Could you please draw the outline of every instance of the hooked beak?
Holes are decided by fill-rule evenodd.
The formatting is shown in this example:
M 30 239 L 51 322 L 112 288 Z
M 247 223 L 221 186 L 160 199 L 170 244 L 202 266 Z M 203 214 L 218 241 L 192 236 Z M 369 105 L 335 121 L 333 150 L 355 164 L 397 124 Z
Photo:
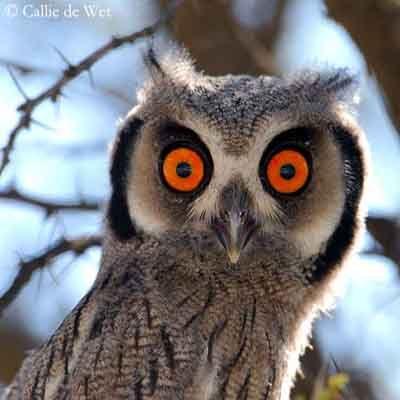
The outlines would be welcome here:
M 225 248 L 228 257 L 231 264 L 236 264 L 239 260 L 241 252 L 246 246 L 257 229 L 258 227 L 254 218 L 248 210 L 234 210 L 226 213 L 225 217 L 217 217 L 212 223 L 212 228 L 221 244 Z

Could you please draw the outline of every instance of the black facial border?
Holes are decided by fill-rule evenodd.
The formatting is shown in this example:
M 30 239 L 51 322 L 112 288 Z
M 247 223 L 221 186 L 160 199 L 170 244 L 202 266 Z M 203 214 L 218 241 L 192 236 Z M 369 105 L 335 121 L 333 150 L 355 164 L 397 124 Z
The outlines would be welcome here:
M 214 168 L 211 155 L 205 144 L 198 137 L 195 132 L 185 127 L 178 125 L 173 125 L 169 124 L 167 129 L 169 130 L 174 129 L 177 134 L 177 135 L 167 142 L 161 150 L 158 165 L 158 171 L 161 182 L 168 191 L 178 196 L 189 197 L 194 197 L 199 195 L 208 185 L 212 177 Z M 163 163 L 168 153 L 179 147 L 183 147 L 188 148 L 194 151 L 202 158 L 204 165 L 204 170 L 205 174 L 202 181 L 198 187 L 192 191 L 188 192 L 179 191 L 171 187 L 165 179 L 163 172 Z
M 310 283 L 317 283 L 327 276 L 331 270 L 341 262 L 344 256 L 354 240 L 357 227 L 357 216 L 362 192 L 364 185 L 365 168 L 363 155 L 360 147 L 353 136 L 342 127 L 333 125 L 327 127 L 333 135 L 337 145 L 341 151 L 344 166 L 345 202 L 343 212 L 338 225 L 326 244 L 325 250 L 319 254 L 314 262 L 315 267 L 311 279 L 309 279 Z
M 110 174 L 112 192 L 107 213 L 110 226 L 117 237 L 121 240 L 127 240 L 135 236 L 136 232 L 135 226 L 130 216 L 127 201 L 127 176 L 129 169 L 130 160 L 136 139 L 144 122 L 138 118 L 134 118 L 126 123 L 118 135 L 112 159 Z
M 278 135 L 269 143 L 262 156 L 259 165 L 258 173 L 264 190 L 276 198 L 281 199 L 289 199 L 299 195 L 306 190 L 312 178 L 313 170 L 313 165 L 311 152 L 309 147 L 311 142 L 312 132 L 311 128 L 302 127 L 298 127 L 283 132 Z M 305 158 L 309 167 L 309 175 L 305 184 L 298 191 L 291 193 L 282 193 L 274 189 L 268 180 L 265 172 L 268 164 L 273 156 L 279 152 L 287 149 L 294 150 L 300 152 Z

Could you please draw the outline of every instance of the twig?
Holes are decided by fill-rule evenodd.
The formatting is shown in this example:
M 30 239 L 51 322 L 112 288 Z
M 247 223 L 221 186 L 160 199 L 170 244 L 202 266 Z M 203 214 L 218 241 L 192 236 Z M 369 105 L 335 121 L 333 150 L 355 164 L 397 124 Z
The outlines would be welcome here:
M 367 226 L 368 230 L 382 247 L 381 253 L 385 256 L 392 260 L 397 266 L 400 270 L 400 221 L 396 221 L 396 218 L 390 219 L 391 218 L 369 216 L 367 220 Z
M 38 67 L 33 65 L 25 64 L 14 61 L 4 59 L 0 59 L 0 65 L 2 65 L 8 68 L 12 68 L 12 69 L 17 71 L 21 75 L 37 74 L 54 73 L 54 71 L 52 70 L 41 67 Z
M 239 25 L 233 25 L 233 32 L 236 36 L 237 40 L 240 42 L 244 49 L 246 49 L 253 62 L 260 70 L 264 71 L 265 74 L 272 75 L 277 73 L 278 69 L 275 61 L 273 52 L 267 48 L 265 44 L 260 40 L 257 37 L 255 32 L 244 28 Z
M 13 72 L 12 68 L 8 64 L 7 69 L 16 87 L 25 100 L 26 102 L 28 99 L 28 97 L 22 88 Z
M 113 50 L 114 50 L 128 43 L 132 44 L 139 39 L 153 35 L 158 29 L 169 17 L 171 13 L 167 13 L 154 24 L 141 30 L 124 36 L 114 37 L 107 43 L 93 52 L 75 65 L 71 64 L 64 70 L 61 77 L 51 86 L 46 90 L 35 97 L 26 99 L 17 109 L 21 114 L 19 121 L 9 135 L 8 141 L 2 150 L 3 156 L 0 166 L 0 176 L 10 161 L 10 154 L 13 149 L 18 134 L 22 129 L 29 128 L 32 121 L 32 114 L 36 107 L 46 100 L 50 100 L 56 102 L 58 98 L 62 93 L 62 89 L 71 81 L 86 71 L 90 71 L 94 64 L 96 63 Z
M 10 189 L 0 192 L 0 199 L 14 200 L 16 201 L 43 208 L 48 216 L 60 210 L 90 211 L 95 211 L 99 210 L 100 204 L 97 202 L 89 202 L 85 200 L 77 202 L 54 202 L 42 200 L 35 197 L 24 194 L 14 188 L 10 188 Z
M 71 239 L 62 238 L 36 256 L 26 261 L 21 261 L 19 265 L 20 268 L 10 287 L 8 289 L 0 299 L 0 318 L 7 307 L 13 302 L 24 287 L 28 283 L 35 272 L 45 267 L 52 261 L 60 255 L 70 251 L 74 253 L 78 256 L 85 252 L 88 249 L 92 247 L 101 245 L 101 237 L 97 236 L 90 237 L 83 237 Z
M 258 75 L 263 74 L 271 75 L 276 74 L 276 66 L 272 58 L 273 52 L 283 21 L 284 11 L 289 2 L 288 0 L 269 2 L 271 11 L 271 17 L 268 22 L 258 29 L 241 27 L 240 22 L 235 16 L 229 1 L 220 0 L 218 1 L 188 1 L 180 8 L 174 19 L 172 32 L 176 39 L 189 49 L 201 69 L 207 74 L 213 75 L 238 74 Z M 162 4 L 168 3 L 168 0 L 160 0 Z
M 400 131 L 400 94 L 399 90 L 400 50 L 399 30 L 400 22 L 400 7 L 398 1 L 369 0 L 357 1 L 333 0 L 326 0 L 326 5 L 330 16 L 347 30 L 365 58 L 366 63 L 377 79 L 383 91 L 389 113 L 396 127 Z

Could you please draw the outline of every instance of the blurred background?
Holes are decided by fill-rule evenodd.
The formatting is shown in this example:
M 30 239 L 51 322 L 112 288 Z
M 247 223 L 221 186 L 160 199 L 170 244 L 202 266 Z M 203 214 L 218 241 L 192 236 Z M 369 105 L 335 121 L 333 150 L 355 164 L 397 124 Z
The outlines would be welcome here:
M 109 193 L 108 174 L 108 145 L 112 141 L 118 122 L 135 103 L 137 90 L 147 75 L 142 56 L 154 40 L 165 50 L 175 41 L 185 44 L 200 70 L 210 74 L 287 74 L 305 67 L 346 66 L 359 75 L 361 80 L 359 118 L 370 144 L 372 163 L 368 200 L 369 216 L 361 253 L 353 258 L 345 291 L 336 311 L 315 324 L 312 346 L 303 357 L 303 372 L 298 378 L 293 398 L 316 399 L 328 375 L 345 372 L 350 380 L 339 399 L 400 399 L 400 281 L 400 144 L 400 0 L 367 0 L 350 2 L 343 0 L 188 0 L 180 2 L 165 25 L 157 26 L 156 33 L 144 32 L 142 37 L 120 46 L 111 37 L 123 37 L 156 23 L 170 2 L 161 0 L 0 0 L 0 149 L 0 285 L 0 383 L 7 384 L 16 372 L 27 350 L 44 341 L 91 286 L 98 271 L 103 209 Z M 105 54 L 90 56 L 94 51 L 108 42 L 112 44 Z M 76 67 L 87 56 L 93 64 Z

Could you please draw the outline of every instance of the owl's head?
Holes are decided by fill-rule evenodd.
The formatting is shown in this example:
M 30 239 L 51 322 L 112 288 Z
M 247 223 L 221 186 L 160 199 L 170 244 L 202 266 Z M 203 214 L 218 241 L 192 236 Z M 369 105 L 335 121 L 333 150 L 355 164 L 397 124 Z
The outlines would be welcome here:
M 236 264 L 249 257 L 267 253 L 273 244 L 279 249 L 290 248 L 298 258 L 314 260 L 313 278 L 317 279 L 340 261 L 351 246 L 360 225 L 360 204 L 365 172 L 362 134 L 351 113 L 354 97 L 354 78 L 342 69 L 323 72 L 303 72 L 291 78 L 236 76 L 210 77 L 196 72 L 187 58 L 175 54 L 159 61 L 149 55 L 151 78 L 139 94 L 139 103 L 128 115 L 121 127 L 114 146 L 111 172 L 112 194 L 108 214 L 111 230 L 123 242 L 142 232 L 160 238 L 183 233 L 204 238 L 205 251 L 220 252 L 230 264 Z

